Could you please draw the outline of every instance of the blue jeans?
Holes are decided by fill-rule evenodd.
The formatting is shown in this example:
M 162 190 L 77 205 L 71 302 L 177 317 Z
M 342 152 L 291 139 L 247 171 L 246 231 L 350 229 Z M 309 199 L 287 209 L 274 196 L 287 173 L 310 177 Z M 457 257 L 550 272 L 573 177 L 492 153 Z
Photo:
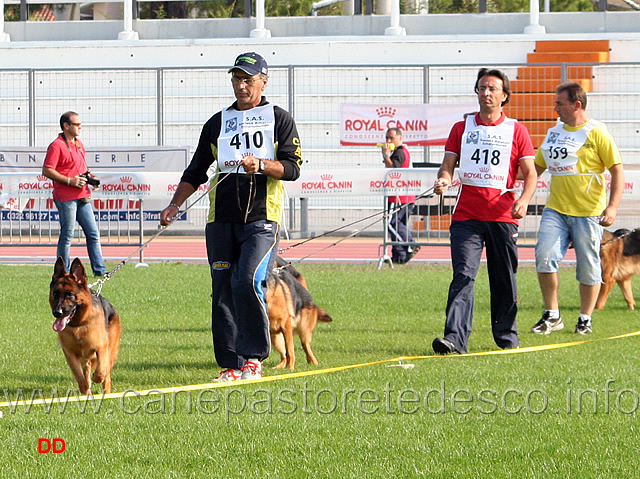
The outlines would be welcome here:
M 53 200 L 59 213 L 60 231 L 59 240 L 57 246 L 57 256 L 64 259 L 66 269 L 68 272 L 70 264 L 69 252 L 74 233 L 76 220 L 81 227 L 85 235 L 90 262 L 94 275 L 101 276 L 106 274 L 106 267 L 102 256 L 99 231 L 95 219 L 91 203 L 80 200 L 72 200 L 64 202 Z
M 576 256 L 576 278 L 582 285 L 593 286 L 602 283 L 600 253 L 600 244 L 604 228 L 599 223 L 599 217 L 575 217 L 562 214 L 550 208 L 545 208 L 541 217 L 536 248 L 536 269 L 538 273 L 558 273 L 558 266 L 565 255 L 570 243 L 573 242 Z

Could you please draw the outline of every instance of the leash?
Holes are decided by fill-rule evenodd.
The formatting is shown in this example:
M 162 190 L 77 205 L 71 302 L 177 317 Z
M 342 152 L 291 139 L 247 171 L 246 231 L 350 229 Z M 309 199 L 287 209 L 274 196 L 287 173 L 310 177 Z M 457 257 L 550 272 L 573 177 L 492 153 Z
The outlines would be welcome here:
M 225 176 L 212 187 L 211 183 L 219 173 L 217 171 L 204 183 L 208 185 L 199 197 L 183 210 L 176 215 L 168 225 L 162 227 L 143 244 L 134 251 L 126 258 L 120 261 L 120 262 L 117 266 L 95 282 L 88 286 L 90 289 L 97 285 L 97 289 L 96 293 L 100 294 L 103 286 L 116 273 L 133 257 L 150 244 L 154 240 L 163 233 L 186 213 L 190 209 L 207 195 L 223 181 L 227 179 L 229 175 Z
M 348 239 L 353 237 L 383 220 L 394 214 L 398 211 L 405 207 L 405 205 L 400 205 L 392 209 L 379 211 L 370 215 L 319 235 L 302 241 L 278 250 L 278 253 L 281 254 L 289 250 L 302 245 L 306 243 L 332 234 L 346 228 L 378 216 L 382 213 L 382 216 L 364 227 L 360 230 L 356 230 L 347 236 L 330 244 L 319 250 L 298 259 L 296 262 L 299 263 L 312 256 L 328 249 Z M 434 196 L 435 185 L 416 196 L 415 201 Z M 449 188 L 459 186 L 459 179 L 450 184 Z
M 255 200 L 257 192 L 256 188 L 254 186 L 254 173 L 249 175 L 249 189 L 247 201 L 247 206 L 245 210 L 244 221 L 245 225 L 247 223 L 248 215 L 252 211 L 255 204 Z M 239 170 L 242 165 L 240 163 L 236 169 L 236 197 L 239 210 L 242 211 L 242 206 L 240 201 Z
M 96 294 L 100 294 L 103 286 L 108 281 L 131 259 L 150 244 L 154 240 L 163 233 L 186 213 L 190 209 L 200 201 L 222 182 L 228 178 L 229 174 L 226 175 L 212 187 L 211 183 L 216 176 L 219 176 L 219 172 L 215 172 L 206 182 L 208 185 L 199 197 L 183 210 L 174 217 L 169 225 L 163 227 L 127 257 L 119 262 L 111 271 L 107 272 L 104 276 L 88 286 L 91 289 L 97 286 Z M 278 253 L 282 253 L 316 239 L 333 234 L 346 228 L 383 214 L 381 218 L 377 219 L 359 230 L 355 230 L 350 234 L 317 251 L 299 259 L 299 262 L 334 246 L 348 239 L 353 237 L 395 213 L 405 206 L 401 205 L 387 211 L 386 209 L 324 233 L 321 235 L 308 239 L 278 250 Z M 433 196 L 435 185 L 416 196 L 414 201 Z M 459 180 L 451 183 L 450 187 L 458 186 Z
M 610 240 L 603 243 L 601 241 L 601 247 L 606 246 L 608 246 L 620 240 L 621 240 L 639 230 L 634 228 L 634 229 L 630 230 L 625 233 L 621 234 L 620 236 L 616 236 Z

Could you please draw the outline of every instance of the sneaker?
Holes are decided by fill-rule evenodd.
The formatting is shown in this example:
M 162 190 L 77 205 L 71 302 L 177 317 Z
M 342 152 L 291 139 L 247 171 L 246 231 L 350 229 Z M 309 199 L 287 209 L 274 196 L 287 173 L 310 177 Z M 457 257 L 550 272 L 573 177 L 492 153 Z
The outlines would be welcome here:
M 223 370 L 219 375 L 219 376 L 214 379 L 213 382 L 224 382 L 231 381 L 240 380 L 242 375 L 242 370 L 229 368 L 230 369 Z
M 432 347 L 435 353 L 444 355 L 448 354 L 457 353 L 455 346 L 453 343 L 443 338 L 435 338 L 432 343 Z
M 408 262 L 420 251 L 421 247 L 419 246 L 413 246 L 411 250 L 408 253 L 406 262 Z
M 549 318 L 549 312 L 545 311 L 541 319 L 531 328 L 531 332 L 538 334 L 549 334 L 555 331 L 563 330 L 564 326 L 561 316 L 557 318 L 553 319 Z
M 262 363 L 257 359 L 250 359 L 245 362 L 245 366 L 241 369 L 242 373 L 241 378 L 243 380 L 249 380 L 260 379 L 262 376 Z
M 575 333 L 581 334 L 583 335 L 592 333 L 592 325 L 591 320 L 585 320 L 581 318 L 579 318 L 576 326 Z

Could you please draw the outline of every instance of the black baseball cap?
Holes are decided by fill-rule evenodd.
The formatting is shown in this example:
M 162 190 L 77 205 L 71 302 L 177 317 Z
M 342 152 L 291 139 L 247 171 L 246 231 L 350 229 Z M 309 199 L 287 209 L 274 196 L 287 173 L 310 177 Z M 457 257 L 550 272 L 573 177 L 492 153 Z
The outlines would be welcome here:
M 264 58 L 255 52 L 248 52 L 239 55 L 236 59 L 234 65 L 227 71 L 230 73 L 235 69 L 239 69 L 250 75 L 263 74 L 268 76 L 268 65 Z

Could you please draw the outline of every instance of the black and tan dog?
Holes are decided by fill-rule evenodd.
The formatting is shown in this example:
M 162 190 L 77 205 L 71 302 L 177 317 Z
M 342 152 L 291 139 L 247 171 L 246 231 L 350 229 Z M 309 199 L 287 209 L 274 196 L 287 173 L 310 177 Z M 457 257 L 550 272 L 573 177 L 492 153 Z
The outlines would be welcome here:
M 631 284 L 631 276 L 640 273 L 640 230 L 617 229 L 614 233 L 604 230 L 600 250 L 602 270 L 602 284 L 596 304 L 595 309 L 603 309 L 612 288 L 616 282 L 622 291 L 629 310 L 635 310 L 635 304 Z
M 286 368 L 293 370 L 295 366 L 294 333 L 299 336 L 308 362 L 317 366 L 318 362 L 311 348 L 311 342 L 314 329 L 318 321 L 331 323 L 332 319 L 326 311 L 315 304 L 311 295 L 307 289 L 305 278 L 296 270 L 279 257 L 276 262 L 277 267 L 267 281 L 267 302 L 271 340 L 274 349 L 280 353 L 281 361 L 274 368 Z
M 85 270 L 80 260 L 76 257 L 71 264 L 70 273 L 65 272 L 63 259 L 59 257 L 56 262 L 50 288 L 49 302 L 55 319 L 52 327 L 58 334 L 60 343 L 67 361 L 82 394 L 90 394 L 91 380 L 96 383 L 103 383 L 103 391 L 108 394 L 111 390 L 111 378 L 110 374 L 118 354 L 121 330 L 120 319 L 114 307 L 104 298 L 88 288 Z M 91 371 L 95 371 L 92 378 Z

